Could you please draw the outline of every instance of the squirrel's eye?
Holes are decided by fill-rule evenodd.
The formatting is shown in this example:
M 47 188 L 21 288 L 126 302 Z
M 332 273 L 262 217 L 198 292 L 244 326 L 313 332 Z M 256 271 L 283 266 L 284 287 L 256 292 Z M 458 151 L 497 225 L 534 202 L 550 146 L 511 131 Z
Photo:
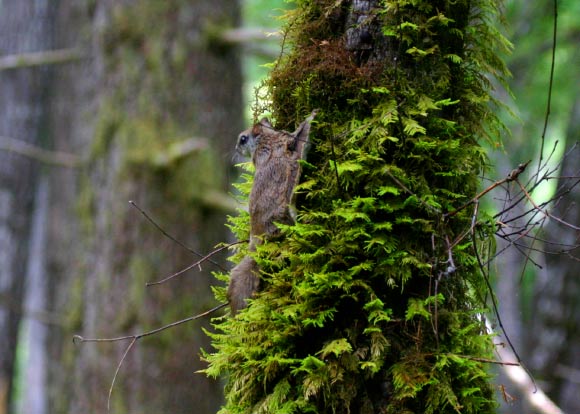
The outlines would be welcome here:
M 240 145 L 245 145 L 248 140 L 248 135 L 241 135 L 239 141 Z

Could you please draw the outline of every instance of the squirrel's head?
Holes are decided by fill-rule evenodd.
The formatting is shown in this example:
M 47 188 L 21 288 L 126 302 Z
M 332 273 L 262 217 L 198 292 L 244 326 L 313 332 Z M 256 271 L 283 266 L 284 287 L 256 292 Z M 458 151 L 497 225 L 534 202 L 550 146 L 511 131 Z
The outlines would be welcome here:
M 297 130 L 292 133 L 285 131 L 275 130 L 267 118 L 263 118 L 255 125 L 239 134 L 236 146 L 236 150 L 238 154 L 252 159 L 255 166 L 257 162 L 266 162 L 271 157 L 285 158 L 289 160 L 304 159 L 309 142 L 309 135 L 311 123 L 318 111 L 314 110 L 309 117 L 300 124 Z
M 251 128 L 242 132 L 239 134 L 236 146 L 236 151 L 241 155 L 247 157 L 252 158 L 254 154 L 260 140 L 264 133 L 264 129 L 274 129 L 267 118 L 263 118 L 262 120 Z

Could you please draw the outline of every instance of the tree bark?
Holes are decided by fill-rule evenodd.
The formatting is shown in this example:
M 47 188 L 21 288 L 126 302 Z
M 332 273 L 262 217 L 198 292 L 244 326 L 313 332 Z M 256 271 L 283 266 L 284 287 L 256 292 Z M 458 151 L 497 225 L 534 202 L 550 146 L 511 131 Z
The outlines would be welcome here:
M 227 206 L 212 201 L 227 189 L 228 153 L 242 124 L 241 74 L 237 49 L 214 42 L 213 31 L 239 24 L 237 3 L 229 1 L 111 1 L 92 3 L 63 0 L 59 6 L 57 48 L 82 50 L 83 61 L 59 66 L 52 89 L 51 134 L 56 150 L 80 155 L 86 163 L 76 169 L 54 168 L 50 175 L 50 201 L 49 258 L 51 311 L 63 316 L 63 327 L 51 326 L 50 339 L 51 363 L 49 367 L 50 412 L 105 412 L 107 395 L 117 365 L 129 343 L 71 343 L 73 333 L 88 337 L 109 337 L 140 333 L 214 307 L 209 286 L 216 282 L 209 272 L 217 268 L 205 263 L 201 272 L 194 270 L 163 286 L 146 288 L 144 284 L 162 278 L 199 259 L 167 239 L 127 203 L 133 199 L 170 233 L 203 254 L 228 237 L 223 225 Z M 204 322 L 186 325 L 137 342 L 124 361 L 112 392 L 111 411 L 149 413 L 215 412 L 222 398 L 220 385 L 194 373 L 203 367 L 198 361 L 199 348 L 210 346 L 201 331 Z M 188 143 L 193 150 L 179 153 Z

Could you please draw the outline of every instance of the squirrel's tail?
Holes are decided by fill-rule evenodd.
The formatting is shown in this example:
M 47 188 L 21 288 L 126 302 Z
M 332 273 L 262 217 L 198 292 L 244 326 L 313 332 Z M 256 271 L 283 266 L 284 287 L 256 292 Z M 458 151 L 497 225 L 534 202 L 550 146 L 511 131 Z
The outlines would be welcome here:
M 246 306 L 246 300 L 250 298 L 258 291 L 260 282 L 257 263 L 252 257 L 246 255 L 239 264 L 232 269 L 227 294 L 232 312 L 235 316 L 235 313 Z

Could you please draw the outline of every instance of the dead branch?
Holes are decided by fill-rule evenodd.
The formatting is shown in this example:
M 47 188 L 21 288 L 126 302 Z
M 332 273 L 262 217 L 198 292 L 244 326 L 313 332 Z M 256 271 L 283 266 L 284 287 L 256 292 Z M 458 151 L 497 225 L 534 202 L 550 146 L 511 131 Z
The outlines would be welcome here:
M 78 155 L 56 151 L 50 151 L 14 138 L 0 136 L 0 150 L 11 152 L 21 155 L 46 164 L 70 168 L 78 168 L 83 162 L 82 158 Z
M 548 163 L 554 154 L 555 144 L 550 155 L 543 161 L 541 169 L 533 174 L 525 183 L 517 176 L 511 181 L 516 183 L 517 191 L 512 195 L 508 186 L 503 187 L 506 195 L 501 198 L 504 202 L 504 208 L 493 217 L 498 224 L 496 236 L 506 241 L 507 245 L 495 254 L 490 260 L 494 259 L 510 247 L 515 247 L 526 259 L 526 263 L 530 263 L 539 268 L 543 267 L 533 259 L 530 253 L 534 252 L 546 254 L 560 254 L 575 257 L 571 254 L 580 248 L 580 243 L 566 244 L 539 237 L 545 223 L 551 219 L 575 231 L 579 231 L 580 227 L 565 220 L 565 213 L 576 206 L 570 206 L 565 210 L 562 217 L 553 214 L 551 210 L 559 206 L 565 199 L 580 183 L 580 169 L 577 175 L 567 175 L 564 182 L 560 185 L 549 199 L 540 203 L 534 200 L 533 191 L 543 183 L 555 177 L 567 157 L 572 156 L 572 151 L 579 149 L 577 145 L 572 146 L 555 166 L 549 168 Z M 516 215 L 508 217 L 508 213 L 518 206 L 522 207 L 523 203 L 531 205 Z M 548 250 L 548 246 L 559 246 L 558 251 Z
M 533 199 L 520 182 L 516 178 L 515 182 L 516 181 L 526 196 L 526 197 L 536 210 L 540 212 L 547 217 L 553 219 L 561 224 L 574 230 L 580 231 L 580 227 L 576 226 L 561 219 L 553 215 L 548 211 L 541 208 L 535 203 Z
M 197 315 L 190 317 L 168 324 L 156 329 L 142 333 L 134 335 L 130 335 L 118 337 L 110 338 L 85 338 L 79 335 L 73 335 L 73 343 L 94 342 L 113 342 L 122 341 L 130 339 L 134 339 L 138 340 L 144 337 L 156 334 L 170 328 L 195 320 L 208 315 L 228 305 L 227 303 L 223 303 L 209 310 Z
M 115 372 L 109 388 L 107 402 L 107 412 L 110 412 L 110 403 L 112 394 L 114 387 L 115 382 L 122 365 L 128 354 L 137 340 L 137 338 L 133 338 L 133 339 L 128 346 L 124 352 L 115 370 Z
M 174 242 L 184 249 L 197 256 L 203 258 L 204 256 L 190 248 L 183 243 L 172 236 L 167 232 L 149 215 L 134 202 L 130 200 L 129 203 L 135 208 L 158 230 L 167 238 Z M 208 261 L 218 267 L 221 271 L 227 271 L 220 264 L 212 260 L 208 256 L 207 261 Z
M 553 86 L 555 66 L 556 59 L 557 39 L 558 5 L 556 0 L 553 1 L 554 11 L 552 39 L 552 51 L 550 68 L 549 83 L 547 97 L 546 110 L 541 138 L 540 155 L 537 172 L 539 172 L 542 168 L 541 166 L 542 162 L 545 140 L 551 109 L 551 105 Z
M 0 71 L 40 66 L 45 65 L 50 65 L 68 63 L 80 60 L 84 57 L 78 49 L 59 49 L 55 50 L 22 53 L 2 56 L 0 58 Z
M 474 203 L 479 200 L 488 193 L 498 187 L 504 184 L 512 181 L 516 179 L 520 174 L 524 172 L 527 166 L 531 161 L 532 160 L 519 164 L 517 168 L 513 169 L 504 179 L 497 181 L 482 191 L 470 200 L 455 210 L 444 214 L 443 215 L 444 218 L 448 218 L 455 215 L 470 205 Z
M 242 240 L 244 241 L 239 241 L 224 245 L 216 249 L 200 259 L 196 262 L 161 280 L 154 282 L 150 282 L 145 285 L 149 286 L 158 285 L 164 283 L 180 275 L 197 266 L 201 269 L 201 264 L 217 253 L 238 244 L 245 243 L 249 242 L 249 240 Z
M 520 366 L 527 374 L 532 384 L 536 387 L 535 380 L 527 368 L 525 368 L 520 357 L 513 344 L 505 328 L 500 315 L 499 308 L 496 297 L 495 297 L 489 276 L 489 260 L 485 265 L 479 253 L 477 244 L 478 240 L 475 233 L 475 227 L 472 227 L 471 239 L 473 246 L 473 251 L 487 288 L 489 295 L 493 313 L 496 319 L 501 331 L 504 336 L 515 359 Z M 486 319 L 486 325 L 488 322 Z

